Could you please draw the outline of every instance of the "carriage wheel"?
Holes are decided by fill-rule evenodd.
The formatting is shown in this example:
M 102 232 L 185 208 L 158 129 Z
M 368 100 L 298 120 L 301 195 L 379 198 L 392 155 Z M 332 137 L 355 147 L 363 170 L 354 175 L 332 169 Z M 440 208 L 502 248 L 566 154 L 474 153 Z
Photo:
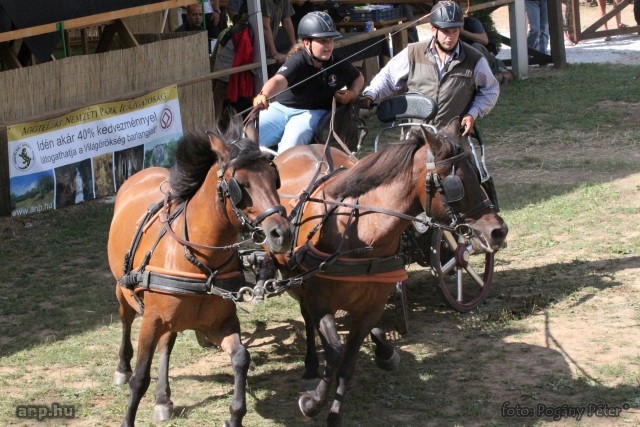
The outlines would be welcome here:
M 486 297 L 493 277 L 494 253 L 474 253 L 470 244 L 460 248 L 455 236 L 450 232 L 436 228 L 433 232 L 431 243 L 431 267 L 439 281 L 439 287 L 447 302 L 451 307 L 460 312 L 467 312 L 478 306 Z
M 393 300 L 395 307 L 395 327 L 399 334 L 404 335 L 408 333 L 409 329 L 408 324 L 409 326 L 408 318 L 409 312 L 407 292 L 407 288 L 404 282 L 397 282 L 393 294 Z

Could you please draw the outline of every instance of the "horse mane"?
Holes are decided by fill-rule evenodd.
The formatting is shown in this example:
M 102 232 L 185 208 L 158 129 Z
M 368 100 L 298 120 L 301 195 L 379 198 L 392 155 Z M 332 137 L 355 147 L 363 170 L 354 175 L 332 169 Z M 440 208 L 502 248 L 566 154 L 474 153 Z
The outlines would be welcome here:
M 172 189 L 172 196 L 179 200 L 186 200 L 192 197 L 203 183 L 212 165 L 219 161 L 218 155 L 212 150 L 208 132 L 201 129 L 195 131 L 189 131 L 179 140 L 175 156 L 175 163 L 171 169 L 169 181 Z M 230 154 L 229 158 L 234 160 L 234 167 L 241 167 L 251 163 L 262 157 L 266 157 L 260 150 L 258 143 L 243 136 L 243 125 L 241 119 L 232 119 L 224 132 L 217 128 L 209 133 L 223 141 L 230 146 Z
M 360 160 L 348 173 L 339 174 L 327 188 L 327 193 L 334 198 L 358 197 L 372 189 L 397 179 L 411 174 L 414 154 L 418 149 L 424 145 L 424 138 L 412 138 L 388 144 L 380 151 L 369 155 Z
M 385 145 L 381 151 L 369 155 L 360 160 L 348 173 L 339 174 L 328 186 L 326 191 L 328 195 L 335 198 L 358 197 L 373 189 L 398 179 L 409 181 L 413 166 L 413 157 L 420 148 L 426 144 L 431 148 L 436 159 L 445 159 L 457 153 L 459 147 L 452 137 L 445 132 L 434 134 L 428 131 L 426 133 L 426 141 L 422 130 L 413 129 L 407 132 L 407 139 Z

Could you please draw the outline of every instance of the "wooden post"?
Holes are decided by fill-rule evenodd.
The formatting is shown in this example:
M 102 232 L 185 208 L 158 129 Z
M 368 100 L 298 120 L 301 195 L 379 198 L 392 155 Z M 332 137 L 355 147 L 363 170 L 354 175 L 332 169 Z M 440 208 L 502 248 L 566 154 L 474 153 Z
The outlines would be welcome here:
M 552 60 L 555 68 L 559 69 L 566 67 L 566 53 L 564 43 L 564 33 L 562 11 L 561 0 L 548 0 L 548 13 L 550 37 L 550 45 Z M 571 5 L 567 5 L 569 8 Z
M 10 185 L 9 182 L 9 161 L 8 146 L 7 127 L 3 125 L 0 129 L 0 216 L 7 216 L 11 215 Z

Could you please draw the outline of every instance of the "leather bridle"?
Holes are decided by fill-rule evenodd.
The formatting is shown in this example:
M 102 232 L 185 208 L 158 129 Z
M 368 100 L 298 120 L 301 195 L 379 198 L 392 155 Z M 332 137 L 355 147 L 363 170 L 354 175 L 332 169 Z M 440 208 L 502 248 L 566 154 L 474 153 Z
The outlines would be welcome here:
M 265 219 L 274 214 L 278 213 L 286 218 L 286 210 L 282 205 L 278 205 L 270 207 L 263 211 L 253 220 L 249 219 L 239 206 L 242 201 L 244 196 L 243 187 L 234 177 L 236 171 L 235 166 L 231 172 L 231 177 L 227 180 L 225 174 L 228 169 L 234 166 L 235 159 L 230 162 L 221 166 L 217 172 L 218 182 L 217 191 L 219 199 L 223 203 L 228 200 L 233 211 L 243 227 L 253 234 L 261 234 L 264 238 L 264 232 L 259 226 Z M 280 188 L 280 180 L 279 173 L 275 165 L 272 161 L 271 164 L 276 170 L 277 177 L 276 188 Z

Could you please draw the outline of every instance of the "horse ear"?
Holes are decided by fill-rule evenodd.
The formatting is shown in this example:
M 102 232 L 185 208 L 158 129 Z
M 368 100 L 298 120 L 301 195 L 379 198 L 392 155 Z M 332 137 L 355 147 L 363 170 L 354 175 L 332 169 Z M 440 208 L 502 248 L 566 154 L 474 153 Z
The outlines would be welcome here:
M 244 130 L 245 136 L 249 139 L 255 142 L 258 142 L 258 134 L 254 121 L 250 121 L 245 125 Z
M 225 163 L 229 162 L 230 151 L 230 147 L 221 139 L 215 134 L 209 131 L 208 136 L 212 150 L 218 155 L 219 160 Z

